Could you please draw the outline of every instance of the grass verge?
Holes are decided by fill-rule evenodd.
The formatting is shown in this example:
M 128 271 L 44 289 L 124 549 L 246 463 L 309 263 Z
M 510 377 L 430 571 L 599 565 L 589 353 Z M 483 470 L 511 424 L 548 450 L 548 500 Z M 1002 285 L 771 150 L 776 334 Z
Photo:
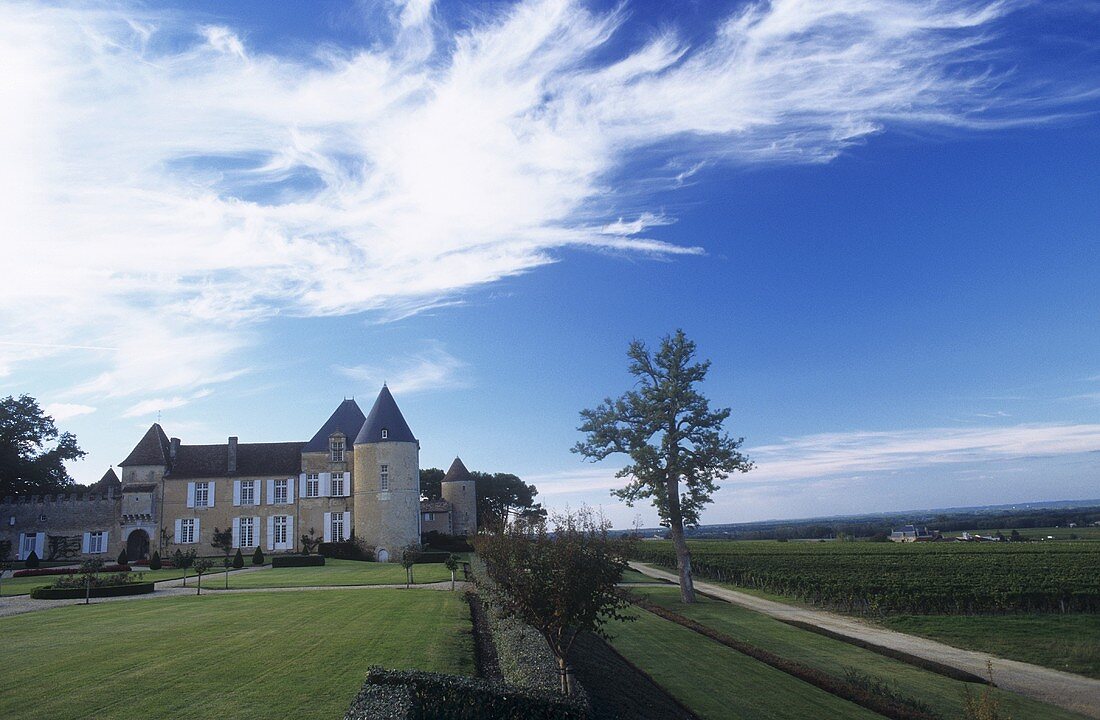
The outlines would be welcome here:
M 356 585 L 405 584 L 405 569 L 396 563 L 380 563 L 349 560 L 326 559 L 326 566 L 317 567 L 270 568 L 229 577 L 229 589 Z M 443 564 L 418 564 L 413 567 L 413 575 L 415 583 L 426 583 L 450 580 L 450 573 Z M 204 577 L 204 589 L 208 578 L 218 578 L 209 585 L 212 590 L 224 588 L 224 584 L 217 572 Z

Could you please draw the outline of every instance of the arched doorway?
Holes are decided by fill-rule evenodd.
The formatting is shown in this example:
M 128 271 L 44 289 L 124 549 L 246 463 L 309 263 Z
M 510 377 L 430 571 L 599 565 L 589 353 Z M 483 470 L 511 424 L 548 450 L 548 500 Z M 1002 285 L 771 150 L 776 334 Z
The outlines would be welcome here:
M 377 552 L 377 562 L 388 562 L 389 558 L 389 554 L 387 550 L 383 548 L 379 548 Z
M 148 533 L 140 528 L 132 531 L 128 537 L 126 547 L 127 557 L 130 561 L 147 559 L 149 554 L 149 549 L 150 541 Z

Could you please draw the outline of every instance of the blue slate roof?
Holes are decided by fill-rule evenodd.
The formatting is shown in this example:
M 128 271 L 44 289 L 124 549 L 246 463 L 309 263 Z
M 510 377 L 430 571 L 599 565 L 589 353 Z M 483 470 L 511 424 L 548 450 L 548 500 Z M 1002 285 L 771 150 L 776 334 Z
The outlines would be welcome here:
M 456 457 L 444 477 L 442 482 L 470 481 L 472 479 L 470 473 L 460 458 Z
M 169 439 L 164 432 L 159 423 L 154 423 L 131 452 L 126 459 L 119 463 L 120 467 L 150 465 L 167 467 L 169 463 Z
M 349 441 L 356 437 L 363 425 L 366 418 L 354 399 L 345 399 L 322 426 L 308 443 L 302 448 L 302 452 L 327 452 L 329 448 L 329 437 L 336 432 L 342 432 Z
M 383 442 L 417 442 L 387 386 L 384 385 L 367 417 L 354 441 L 354 445 Z M 386 430 L 386 437 L 382 438 L 382 430 Z

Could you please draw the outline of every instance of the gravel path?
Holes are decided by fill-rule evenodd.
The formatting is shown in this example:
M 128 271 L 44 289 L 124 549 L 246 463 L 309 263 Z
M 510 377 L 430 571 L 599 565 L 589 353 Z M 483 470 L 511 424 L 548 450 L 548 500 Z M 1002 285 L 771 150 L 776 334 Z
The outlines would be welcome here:
M 222 595 L 244 593 L 295 592 L 306 591 L 405 589 L 405 584 L 367 585 L 305 586 L 297 587 L 232 589 L 227 591 L 218 587 L 216 582 L 202 588 L 207 595 Z M 90 604 L 98 604 L 110 602 L 152 600 L 169 597 L 192 596 L 196 594 L 194 577 L 190 577 L 186 588 L 180 585 L 182 580 L 169 580 L 156 583 L 156 591 L 150 594 L 105 598 L 92 598 Z M 0 598 L 0 617 L 22 614 L 51 608 L 85 604 L 82 600 L 34 600 L 27 595 Z M 411 586 L 411 590 L 421 590 L 450 591 L 452 583 L 448 580 L 435 583 L 418 584 Z M 464 591 L 468 583 L 460 581 L 455 583 L 455 592 Z M 260 567 L 236 572 L 260 571 Z M 206 582 L 210 584 L 214 576 L 210 576 Z
M 1100 680 L 997 657 L 985 653 L 955 648 L 936 641 L 881 628 L 861 620 L 824 611 L 807 609 L 765 599 L 712 584 L 695 580 L 696 589 L 731 603 L 781 619 L 802 621 L 841 634 L 939 662 L 984 677 L 987 672 L 987 661 L 992 661 L 996 683 L 999 687 L 1094 718 L 1100 718 Z M 652 577 L 669 580 L 678 584 L 678 575 L 641 563 L 631 562 L 630 567 Z

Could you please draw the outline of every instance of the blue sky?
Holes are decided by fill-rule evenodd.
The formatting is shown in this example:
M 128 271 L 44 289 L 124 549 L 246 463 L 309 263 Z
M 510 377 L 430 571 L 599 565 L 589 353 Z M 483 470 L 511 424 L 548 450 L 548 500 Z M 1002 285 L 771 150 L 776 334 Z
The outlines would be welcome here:
M 0 57 L 6 68 L 0 185 L 3 254 L 11 279 L 0 292 L 0 394 L 33 393 L 90 452 L 73 476 L 88 483 L 124 456 L 159 412 L 166 431 L 188 442 L 306 440 L 346 395 L 367 406 L 386 379 L 422 444 L 422 466 L 445 466 L 456 453 L 472 468 L 515 472 L 538 485 L 548 506 L 599 504 L 619 526 L 656 520 L 651 508 L 624 508 L 608 497 L 616 462 L 590 466 L 571 454 L 580 409 L 627 389 L 625 346 L 683 327 L 714 364 L 705 390 L 715 404 L 734 408 L 727 429 L 742 437 L 758 469 L 726 482 L 704 522 L 1100 496 L 1100 251 L 1095 240 L 1100 223 L 1100 12 L 1088 4 L 863 1 L 744 3 L 432 3 L 406 3 L 103 5 L 5 4 Z

